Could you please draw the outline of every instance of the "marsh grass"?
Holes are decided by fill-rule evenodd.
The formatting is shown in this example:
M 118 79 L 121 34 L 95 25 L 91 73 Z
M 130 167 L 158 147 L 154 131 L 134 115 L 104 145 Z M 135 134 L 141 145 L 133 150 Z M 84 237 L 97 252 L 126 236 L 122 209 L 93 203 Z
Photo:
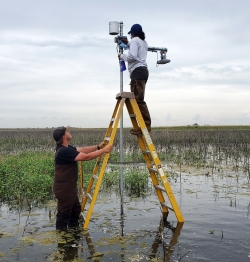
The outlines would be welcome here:
M 250 129 L 248 126 L 240 127 L 194 127 L 191 126 L 171 128 L 163 127 L 153 129 L 151 135 L 161 161 L 170 165 L 176 165 L 181 173 L 183 165 L 206 168 L 211 175 L 216 171 L 222 171 L 226 166 L 238 172 L 244 172 L 250 183 Z M 0 198 L 5 201 L 9 201 L 14 200 L 21 204 L 26 199 L 37 199 L 41 200 L 49 198 L 53 196 L 52 189 L 54 166 L 54 152 L 55 144 L 52 137 L 53 129 L 13 129 L 9 130 L 5 129 L 0 129 L 0 141 L 1 145 L 0 152 Z M 131 168 L 125 171 L 125 187 L 128 194 L 133 195 L 140 195 L 148 190 L 148 173 L 141 169 Z M 86 129 L 72 128 L 71 133 L 73 137 L 72 144 L 78 147 L 82 146 L 97 145 L 103 140 L 106 129 Z M 129 129 L 124 129 L 124 162 L 143 162 L 143 156 L 140 151 L 136 137 L 130 135 Z M 119 187 L 119 168 L 108 167 L 103 180 L 103 188 Z M 86 187 L 91 176 L 96 160 L 83 162 L 83 175 L 84 186 Z M 114 144 L 114 149 L 110 156 L 110 162 L 120 162 L 119 143 L 119 135 L 117 135 Z

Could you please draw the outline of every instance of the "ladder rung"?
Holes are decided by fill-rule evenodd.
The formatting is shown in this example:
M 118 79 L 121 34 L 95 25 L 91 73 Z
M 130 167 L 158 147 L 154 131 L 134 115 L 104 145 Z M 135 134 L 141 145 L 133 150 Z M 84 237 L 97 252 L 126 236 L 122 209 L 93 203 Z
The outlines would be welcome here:
M 145 154 L 150 154 L 150 151 L 148 150 L 142 150 L 142 153 Z
M 110 141 L 110 137 L 105 137 L 104 140 L 109 141 Z
M 150 173 L 151 172 L 158 173 L 158 170 L 155 168 L 149 168 Z
M 130 114 L 131 119 L 133 116 L 135 119 L 136 115 L 134 114 Z
M 91 176 L 96 180 L 98 180 L 98 176 L 94 175 Z
M 88 193 L 86 193 L 87 196 L 90 201 L 92 201 L 92 196 Z
M 165 188 L 159 185 L 154 185 L 155 188 L 164 192 L 166 192 Z
M 167 206 L 165 202 L 161 202 L 160 204 L 165 207 L 166 207 L 172 211 L 174 212 L 174 211 L 171 207 Z
M 86 220 L 86 219 L 82 211 L 81 213 L 80 213 L 82 217 L 84 220 L 85 222 Z
M 133 92 L 120 92 L 122 93 L 118 93 L 116 96 L 116 99 L 121 98 L 129 98 L 130 99 L 135 98 L 135 96 Z

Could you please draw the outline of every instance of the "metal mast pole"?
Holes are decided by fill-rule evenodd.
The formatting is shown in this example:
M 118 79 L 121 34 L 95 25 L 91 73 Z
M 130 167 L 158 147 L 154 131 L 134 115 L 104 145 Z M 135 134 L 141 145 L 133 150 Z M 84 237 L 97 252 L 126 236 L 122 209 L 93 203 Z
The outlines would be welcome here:
M 124 213 L 123 206 L 124 203 L 123 198 L 124 178 L 124 169 L 123 164 L 121 164 L 120 169 L 120 187 L 121 205 L 121 217 Z M 120 162 L 122 163 L 124 162 L 123 153 L 123 113 L 121 114 L 120 123 Z M 120 70 L 120 91 L 122 94 L 123 90 L 123 71 Z M 121 20 L 120 25 L 120 36 L 123 36 L 123 23 Z M 123 48 L 121 47 L 119 47 L 119 53 L 123 53 Z

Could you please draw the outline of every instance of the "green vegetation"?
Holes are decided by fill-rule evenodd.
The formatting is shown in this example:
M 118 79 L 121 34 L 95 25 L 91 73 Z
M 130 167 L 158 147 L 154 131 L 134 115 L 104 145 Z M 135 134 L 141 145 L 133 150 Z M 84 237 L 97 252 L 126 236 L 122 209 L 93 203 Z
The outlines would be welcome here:
M 155 146 L 162 162 L 166 163 L 170 166 L 178 166 L 180 173 L 184 165 L 207 168 L 210 174 L 216 171 L 222 171 L 225 166 L 229 166 L 237 172 L 242 170 L 250 181 L 250 128 L 247 126 L 226 126 L 222 127 L 202 126 L 188 126 L 186 127 L 164 127 L 154 128 L 151 135 Z M 22 204 L 24 200 L 29 201 L 37 200 L 41 201 L 49 198 L 53 196 L 52 188 L 54 168 L 54 150 L 55 144 L 52 137 L 52 129 L 0 129 L 0 140 L 1 144 L 0 153 L 0 199 L 7 201 L 14 201 L 18 204 Z M 149 177 L 146 168 L 141 168 L 129 167 L 125 169 L 124 178 L 124 185 L 129 195 L 134 195 L 138 196 L 142 195 L 148 191 Z M 72 128 L 71 133 L 73 137 L 72 144 L 76 146 L 85 146 L 98 144 L 102 141 L 107 129 L 86 129 Z M 138 145 L 137 139 L 129 134 L 129 129 L 124 129 L 124 147 L 125 149 L 124 162 L 143 162 L 143 157 Z M 108 166 L 103 181 L 103 188 L 119 187 L 119 167 Z M 91 161 L 83 162 L 83 174 L 84 187 L 86 187 L 91 176 L 96 159 Z M 118 131 L 114 144 L 114 150 L 110 156 L 110 162 L 120 162 L 119 147 L 119 135 Z
M 125 188 L 128 192 L 129 195 L 137 196 L 141 196 L 142 195 L 148 191 L 148 183 L 149 179 L 148 170 L 147 172 L 144 168 L 144 173 L 142 170 L 138 169 L 130 169 L 132 170 L 127 170 L 127 172 L 125 172 Z
M 48 198 L 52 196 L 53 166 L 53 154 L 50 152 L 23 152 L 16 155 L 11 154 L 6 156 L 2 155 L 0 159 L 0 179 L 1 183 L 0 190 L 0 197 L 7 201 L 15 201 L 16 204 L 22 204 L 24 201 L 35 200 L 41 201 Z

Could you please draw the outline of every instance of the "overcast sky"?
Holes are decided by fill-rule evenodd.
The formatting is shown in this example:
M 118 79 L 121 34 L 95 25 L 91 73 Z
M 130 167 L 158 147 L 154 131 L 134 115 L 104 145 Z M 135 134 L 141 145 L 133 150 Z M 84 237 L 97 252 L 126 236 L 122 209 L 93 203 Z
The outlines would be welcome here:
M 149 46 L 168 48 L 167 58 L 171 60 L 170 63 L 156 67 L 157 53 L 148 52 L 147 62 L 150 74 L 146 89 L 146 101 L 151 114 L 153 127 L 162 126 L 191 125 L 195 123 L 202 125 L 250 125 L 250 0 L 190 0 L 128 1 L 46 0 L 0 0 L 0 89 L 1 93 L 0 114 L 0 128 L 31 127 L 52 127 L 66 125 L 77 127 L 108 127 L 116 102 L 116 94 L 120 92 L 120 73 L 114 36 L 109 35 L 109 21 L 123 21 L 125 36 L 135 22 L 141 24 Z M 127 70 L 123 73 L 123 91 L 129 91 L 129 74 Z M 131 126 L 128 114 L 124 110 L 124 126 Z

